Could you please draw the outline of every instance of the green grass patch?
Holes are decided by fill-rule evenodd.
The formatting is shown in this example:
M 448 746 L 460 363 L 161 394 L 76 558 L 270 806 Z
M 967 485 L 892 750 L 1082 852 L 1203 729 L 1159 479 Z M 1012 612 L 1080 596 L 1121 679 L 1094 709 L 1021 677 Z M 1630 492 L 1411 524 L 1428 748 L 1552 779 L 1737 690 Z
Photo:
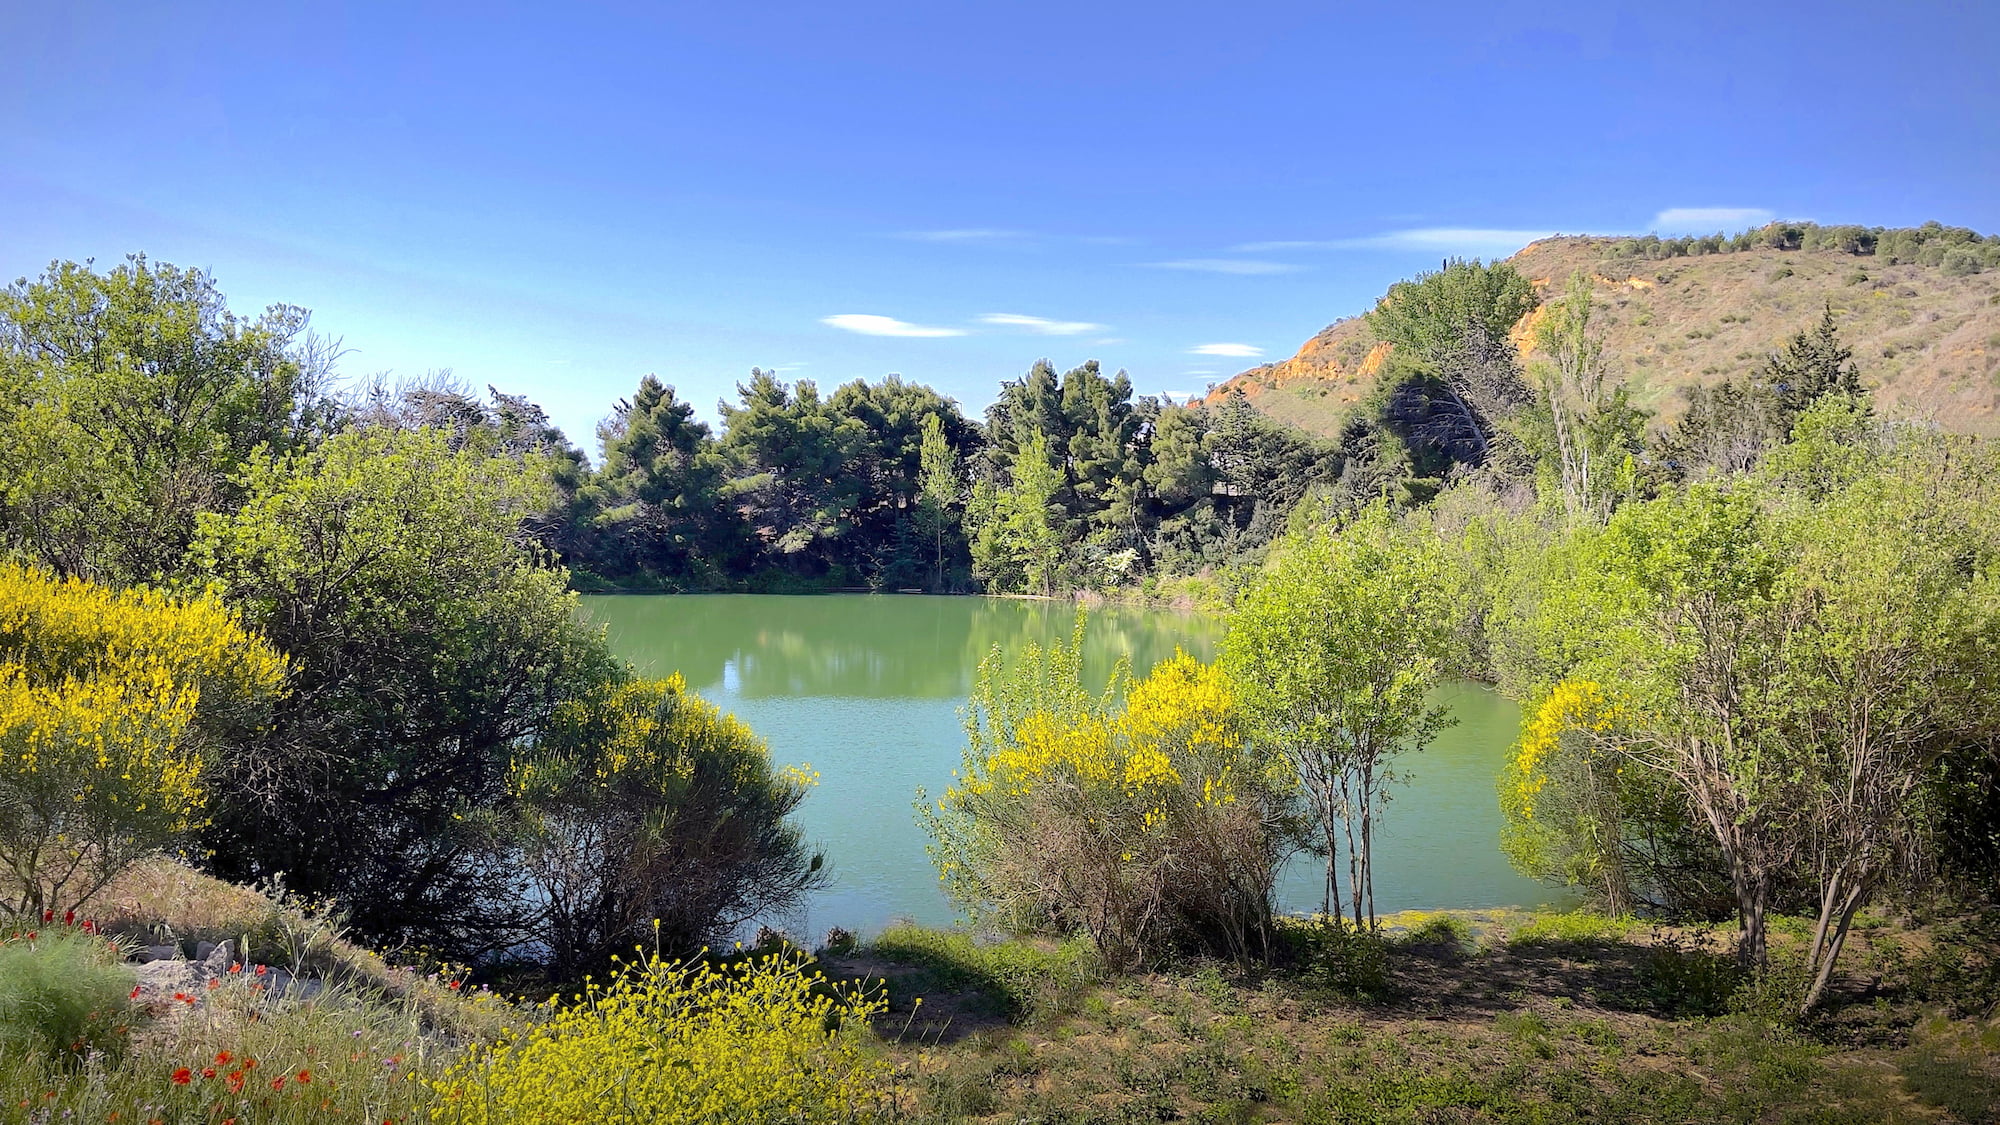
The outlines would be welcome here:
M 1528 946 L 1570 944 L 1599 944 L 1625 941 L 1636 927 L 1631 920 L 1585 911 L 1557 913 L 1539 913 L 1511 932 L 1508 941 L 1511 946 Z
M 868 946 L 873 954 L 886 960 L 923 969 L 935 988 L 971 989 L 986 993 L 1010 1019 L 1045 1019 L 1072 1011 L 1088 988 L 1103 978 L 1096 956 L 1086 941 L 1076 939 L 1051 944 L 1020 938 L 986 942 L 966 933 L 903 925 L 886 930 Z

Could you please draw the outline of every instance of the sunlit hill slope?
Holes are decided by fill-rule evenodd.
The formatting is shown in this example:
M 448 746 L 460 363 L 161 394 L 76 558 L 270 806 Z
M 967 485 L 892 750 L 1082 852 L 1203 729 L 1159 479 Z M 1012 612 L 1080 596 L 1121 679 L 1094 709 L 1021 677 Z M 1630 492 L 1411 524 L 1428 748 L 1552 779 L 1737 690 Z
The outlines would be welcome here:
M 1891 415 L 1929 421 L 1948 431 L 2000 435 L 2000 270 L 1906 263 L 1834 249 L 1759 249 L 1654 260 L 1632 256 L 1630 239 L 1559 237 L 1533 243 L 1508 260 L 1548 298 L 1557 296 L 1572 271 L 1584 271 L 1596 281 L 1594 323 L 1602 330 L 1608 374 L 1632 387 L 1635 400 L 1668 422 L 1680 414 L 1684 387 L 1710 384 L 1753 370 L 1831 304 L 1841 333 L 1880 409 Z M 1292 358 L 1245 371 L 1213 389 L 1211 402 L 1237 387 L 1262 412 L 1313 432 L 1332 435 L 1346 414 L 1373 390 L 1389 349 L 1358 315 L 1335 322 L 1305 343 Z M 1516 325 L 1513 336 L 1530 364 L 1537 309 Z

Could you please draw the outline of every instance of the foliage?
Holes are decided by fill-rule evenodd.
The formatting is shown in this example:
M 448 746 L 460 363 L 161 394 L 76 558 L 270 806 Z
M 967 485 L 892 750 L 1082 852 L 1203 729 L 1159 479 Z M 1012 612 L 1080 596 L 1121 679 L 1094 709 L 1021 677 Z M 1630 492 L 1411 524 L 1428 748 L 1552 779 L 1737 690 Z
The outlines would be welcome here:
M 120 949 L 100 935 L 51 921 L 40 931 L 0 939 L 0 1056 L 17 1055 L 77 1062 L 89 1054 L 123 1054 L 129 1014 L 132 975 L 121 963 Z
M 1128 688 L 1120 671 L 1095 699 L 1081 685 L 1081 620 L 1071 645 L 1032 646 L 1009 661 L 997 648 L 983 663 L 965 718 L 969 744 L 958 780 L 925 816 L 946 890 L 977 915 L 1089 934 L 1107 965 L 1123 971 L 1177 947 L 1208 949 L 1241 959 L 1263 955 L 1268 944 L 1273 883 L 1289 842 L 1286 789 L 1244 739 L 1232 690 L 1218 668 L 1179 654 Z
M 1980 637 L 1992 626 L 1995 600 L 1984 562 L 1996 547 L 1983 517 L 1993 473 L 1940 441 L 1911 438 L 1885 453 L 1854 446 L 1856 428 L 1818 424 L 1846 408 L 1836 395 L 1760 479 L 1696 488 L 1623 509 L 1611 520 L 1593 571 L 1571 590 L 1602 610 L 1600 638 L 1537 718 L 1595 744 L 1613 769 L 1646 768 L 1671 781 L 1720 848 L 1737 898 L 1746 964 L 1763 966 L 1765 915 L 1785 878 L 1796 876 L 1812 889 L 1818 920 L 1807 956 L 1806 1006 L 1822 992 L 1854 915 L 1885 882 L 1916 831 L 1916 792 L 1934 760 L 1964 733 L 1986 722 Z M 1520 821 L 1532 816 L 1536 765 L 1556 744 L 1530 721 L 1515 768 L 1521 779 Z M 1621 831 L 1600 818 L 1574 821 L 1616 837 Z
M 1270 567 L 1244 593 L 1231 617 L 1222 657 L 1256 744 L 1295 770 L 1326 860 L 1325 906 L 1329 912 L 1339 897 L 1337 871 L 1343 843 L 1347 857 L 1349 914 L 1356 927 L 1374 919 L 1371 854 L 1374 820 L 1391 782 L 1394 756 L 1424 749 L 1446 722 L 1445 711 L 1430 700 L 1446 671 L 1459 595 L 1435 540 L 1406 532 L 1379 502 L 1335 529 L 1315 528 L 1287 538 Z
M 538 567 L 523 546 L 522 520 L 546 495 L 546 479 L 527 462 L 456 448 L 446 431 L 373 429 L 337 435 L 309 454 L 260 459 L 245 470 L 247 501 L 234 515 L 204 517 L 193 566 L 293 661 L 292 687 L 256 751 L 230 762 L 218 780 L 216 817 L 205 838 L 219 874 L 250 883 L 282 871 L 291 887 L 313 898 L 335 897 L 349 908 L 358 931 L 379 939 L 419 935 L 463 954 L 509 938 L 519 898 L 498 812 L 508 807 L 507 769 L 515 753 L 545 727 L 556 705 L 613 675 L 603 640 L 580 625 L 562 572 Z
M 1047 439 L 1038 434 L 1029 439 L 1012 457 L 1012 484 L 1002 489 L 987 481 L 975 486 L 966 514 L 975 575 L 1000 589 L 1023 589 L 1049 596 L 1066 577 L 1063 525 L 1064 513 L 1056 504 L 1062 478 L 1049 460 Z
M 974 988 L 993 998 L 1008 1017 L 1026 1022 L 1045 1021 L 1073 1011 L 1082 992 L 1101 978 L 1101 963 L 1088 940 L 1071 939 L 1044 947 L 1027 938 L 983 942 L 962 931 L 929 929 L 912 925 L 896 925 L 876 937 L 867 947 L 871 953 L 894 963 L 925 969 L 931 987 L 950 990 Z
M 1623 940 L 1630 931 L 1630 924 L 1622 919 L 1594 911 L 1580 910 L 1557 913 L 1551 912 L 1538 913 L 1508 935 L 1509 945 L 1524 946 L 1599 943 Z
M 1549 359 L 1536 365 L 1540 415 L 1547 419 L 1553 446 L 1554 473 L 1564 508 L 1571 519 L 1605 519 L 1616 502 L 1633 490 L 1634 456 L 1643 450 L 1639 432 L 1646 416 L 1631 406 L 1624 386 L 1607 390 L 1600 333 L 1592 329 L 1593 282 L 1580 272 L 1571 276 L 1563 300 L 1550 306 L 1536 327 L 1536 347 Z
M 0 564 L 0 861 L 8 876 L 0 911 L 27 917 L 79 907 L 137 857 L 187 840 L 206 823 L 210 774 L 237 753 L 284 681 L 284 660 L 211 596 L 179 601 L 145 588 L 121 592 L 14 564 Z
M 316 427 L 325 412 L 319 395 L 336 349 L 309 336 L 305 310 L 275 305 L 255 319 L 233 315 L 208 274 L 134 256 L 106 273 L 72 262 L 54 262 L 35 282 L 22 279 L 0 292 L 0 541 L 61 574 L 117 584 L 172 578 L 200 512 L 228 506 L 240 494 L 231 474 L 256 449 L 294 447 Z
M 797 905 L 821 882 L 822 857 L 810 854 L 790 817 L 817 777 L 804 768 L 773 769 L 766 746 L 741 723 L 688 692 L 677 674 L 672 679 L 626 682 L 563 702 L 536 744 L 514 759 L 510 785 L 523 807 L 526 831 L 522 849 L 534 900 L 542 906 L 534 937 L 548 947 L 550 968 L 561 977 L 574 978 L 651 931 L 666 947 L 690 952 L 756 918 Z
M 723 969 L 705 961 L 675 962 L 652 957 L 623 965 L 604 982 L 592 982 L 567 1002 L 554 1002 L 548 1016 L 489 1050 L 471 1053 L 432 1083 L 439 1099 L 431 1119 L 440 1122 L 498 1123 L 579 1120 L 598 1122 L 844 1122 L 873 1120 L 883 1107 L 886 1067 L 862 1047 L 868 1019 L 884 1009 L 883 999 L 829 986 L 796 957 L 778 954 Z
M 1291 960 L 1306 983 L 1348 1000 L 1376 1000 L 1386 996 L 1390 989 L 1389 944 L 1382 934 L 1337 915 L 1317 914 L 1306 917 L 1288 916 L 1278 924 Z
M 1909 960 L 1906 968 L 1910 992 L 1925 1003 L 1942 1005 L 1957 1015 L 1984 1018 L 2000 1010 L 2000 909 L 1990 908 L 1947 920 L 1934 927 L 1925 946 Z

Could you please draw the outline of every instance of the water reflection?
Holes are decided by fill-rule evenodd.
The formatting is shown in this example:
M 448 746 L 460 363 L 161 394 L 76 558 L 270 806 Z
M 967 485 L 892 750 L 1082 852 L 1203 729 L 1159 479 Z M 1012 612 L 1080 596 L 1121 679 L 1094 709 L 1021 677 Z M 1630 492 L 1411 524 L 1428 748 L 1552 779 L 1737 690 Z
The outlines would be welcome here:
M 737 596 L 598 597 L 584 600 L 590 617 L 605 624 L 617 653 L 648 676 L 682 671 L 691 687 L 751 725 L 781 763 L 810 763 L 822 781 L 797 814 L 810 836 L 830 857 L 835 881 L 802 918 L 782 920 L 791 932 L 815 937 L 831 924 L 871 933 L 898 916 L 939 925 L 952 921 L 911 805 L 920 787 L 935 795 L 950 784 L 965 742 L 959 714 L 980 661 L 995 644 L 1014 652 L 1026 643 L 1068 638 L 1075 612 L 1069 605 L 1000 599 L 844 595 L 819 597 Z M 1476 685 L 1458 685 L 1445 695 L 1458 721 L 1431 749 L 1398 764 L 1409 777 L 1384 813 L 1377 847 L 1377 903 L 1382 910 L 1531 903 L 1545 898 L 1540 888 L 1512 873 L 1498 847 L 1499 817 L 1493 782 L 1520 720 L 1514 704 Z M 1181 646 L 1203 660 L 1214 656 L 1222 628 L 1211 618 L 1109 607 L 1091 613 L 1085 643 L 1085 674 L 1095 688 L 1122 657 L 1140 674 Z M 1301 911 L 1319 904 L 1319 864 L 1309 859 L 1294 864 L 1279 882 L 1280 906 Z
M 648 675 L 680 671 L 693 689 L 747 699 L 830 697 L 869 699 L 961 699 L 969 692 L 977 664 L 995 644 L 1014 652 L 1027 643 L 1066 639 L 1074 624 L 1074 609 L 1069 605 L 1017 600 L 910 596 L 842 597 L 791 597 L 748 595 L 585 598 L 587 612 L 609 628 L 614 649 Z M 1091 613 L 1085 640 L 1085 671 L 1095 687 L 1123 657 L 1141 674 L 1180 645 L 1202 659 L 1211 656 L 1220 631 L 1213 619 L 1175 615 L 1164 629 L 1158 612 L 1107 606 Z

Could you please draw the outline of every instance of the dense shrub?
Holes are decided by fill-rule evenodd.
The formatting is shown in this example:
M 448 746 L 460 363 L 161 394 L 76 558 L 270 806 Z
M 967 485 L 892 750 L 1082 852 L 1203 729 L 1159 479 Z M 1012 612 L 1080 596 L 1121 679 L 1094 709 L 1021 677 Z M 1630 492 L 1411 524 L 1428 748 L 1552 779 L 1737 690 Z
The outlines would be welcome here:
M 816 777 L 804 768 L 773 768 L 766 745 L 741 723 L 690 693 L 680 676 L 631 682 L 563 703 L 540 743 L 512 766 L 512 785 L 523 807 L 525 867 L 543 911 L 534 932 L 558 975 L 576 976 L 649 934 L 671 948 L 691 952 L 703 942 L 723 942 L 738 926 L 796 905 L 821 882 L 822 858 L 810 852 L 789 814 L 803 801 Z
M 0 886 L 0 913 L 32 916 L 79 907 L 130 862 L 151 851 L 186 839 L 206 821 L 209 776 L 220 758 L 240 742 L 282 682 L 285 667 L 279 656 L 212 598 L 177 601 L 144 589 L 117 593 L 80 580 L 60 580 L 38 570 L 0 565 L 0 865 L 9 877 Z
M 216 875 L 246 884 L 283 872 L 288 886 L 312 898 L 338 898 L 360 932 L 378 940 L 417 940 L 462 957 L 518 938 L 519 878 L 506 842 L 509 762 L 547 725 L 557 703 L 585 694 L 615 674 L 604 640 L 580 622 L 563 573 L 537 564 L 521 524 L 546 502 L 546 481 L 531 456 L 519 461 L 457 446 L 446 430 L 372 430 L 339 434 L 307 455 L 257 460 L 244 470 L 247 502 L 233 515 L 204 515 L 192 565 L 294 662 L 291 687 L 257 753 L 235 759 L 219 782 L 216 816 L 204 836 Z
M 54 922 L 45 930 L 0 941 L 0 1056 L 15 1055 L 74 1061 L 91 1052 L 114 1054 L 122 1052 L 133 978 L 115 947 L 100 935 Z
M 1218 669 L 1180 654 L 1122 693 L 1122 670 L 1095 699 L 1081 687 L 1081 623 L 1073 644 L 1028 648 L 1010 666 L 997 651 L 984 662 L 968 713 L 969 744 L 959 780 L 926 816 L 937 843 L 933 851 L 949 893 L 976 913 L 1020 926 L 1087 932 L 1110 967 L 1124 970 L 1176 947 L 1204 948 L 1240 959 L 1263 954 L 1269 942 L 1272 883 L 1290 837 L 1286 792 L 1278 774 L 1245 743 L 1229 684 Z
M 885 1008 L 885 1000 L 833 988 L 795 956 L 777 954 L 730 968 L 652 959 L 623 965 L 604 983 L 592 983 L 567 1002 L 555 1002 L 549 1017 L 489 1050 L 471 1053 L 435 1082 L 435 1121 L 471 1125 L 581 1121 L 602 1123 L 701 1122 L 786 1123 L 790 1125 L 871 1120 L 882 1106 L 886 1065 L 863 1049 L 868 1019 Z

